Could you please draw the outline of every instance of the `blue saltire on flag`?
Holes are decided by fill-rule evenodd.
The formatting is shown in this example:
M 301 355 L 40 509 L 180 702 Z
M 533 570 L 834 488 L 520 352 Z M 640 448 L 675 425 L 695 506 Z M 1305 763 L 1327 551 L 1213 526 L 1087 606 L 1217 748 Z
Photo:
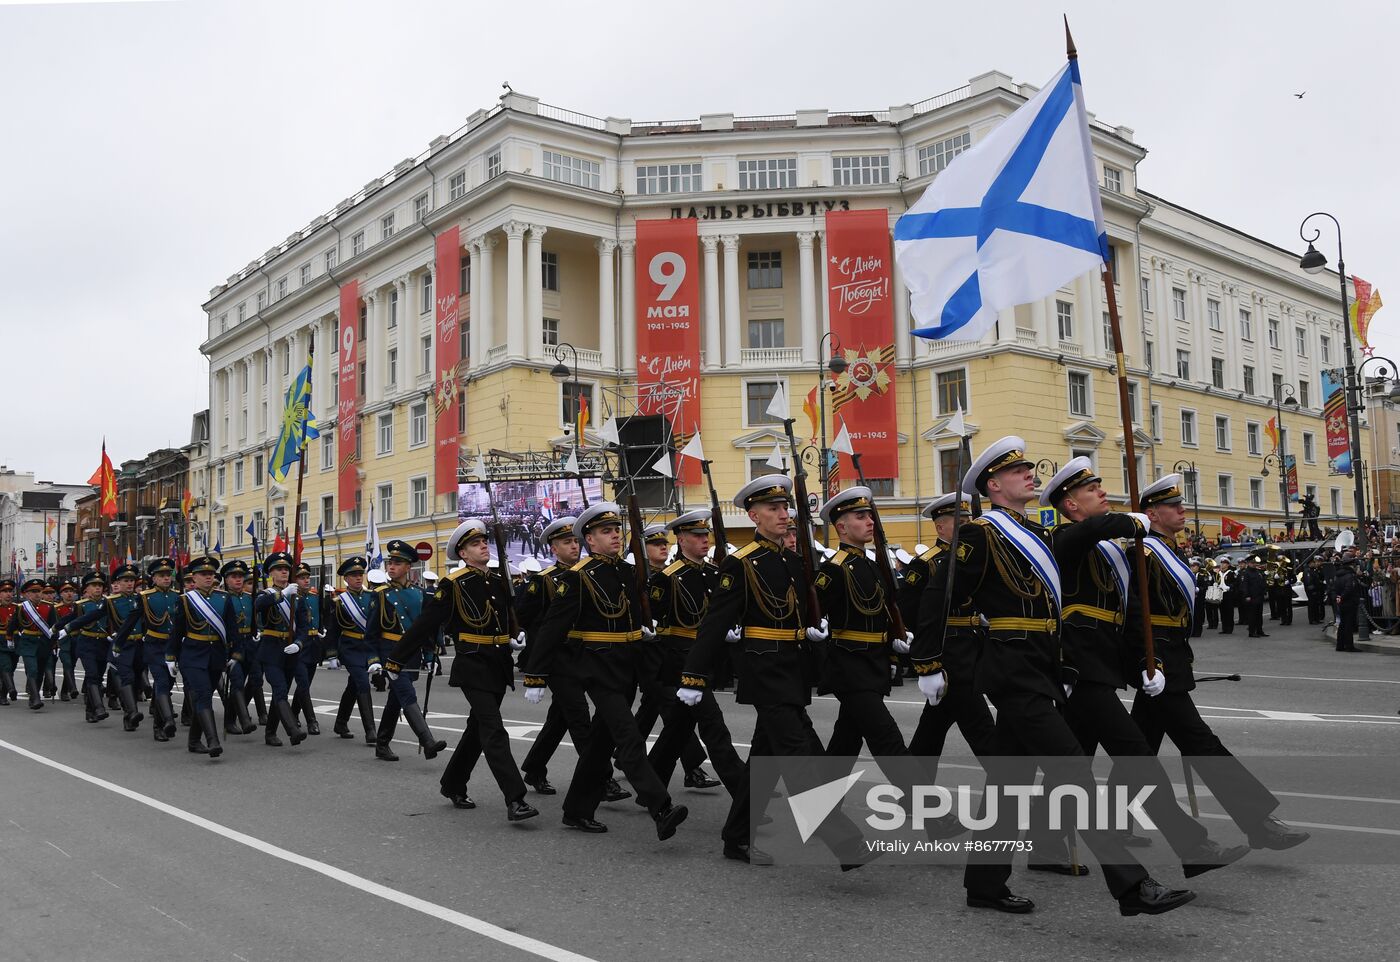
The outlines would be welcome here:
M 285 481 L 291 466 L 300 460 L 307 441 L 319 437 L 316 420 L 309 407 L 311 398 L 311 356 L 306 364 L 287 389 L 282 417 L 282 427 L 269 464 L 269 475 L 279 483 Z
M 920 200 L 895 223 L 895 254 L 910 295 L 917 336 L 977 340 L 993 325 L 1000 310 L 1042 299 L 1089 270 L 1102 267 L 1108 256 L 1107 242 L 1077 60 L 1072 60 L 1033 98 L 937 175 Z

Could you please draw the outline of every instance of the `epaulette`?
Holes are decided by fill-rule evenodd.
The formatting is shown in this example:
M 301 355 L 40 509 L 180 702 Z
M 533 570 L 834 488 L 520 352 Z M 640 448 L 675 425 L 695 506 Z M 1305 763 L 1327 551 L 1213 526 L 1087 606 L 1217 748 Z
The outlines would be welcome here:
M 662 574 L 669 577 L 684 569 L 687 563 L 683 558 L 678 558 L 662 570 Z
M 918 560 L 929 562 L 933 560 L 946 550 L 940 544 L 936 544 L 918 556 Z
M 474 570 L 469 566 L 465 565 L 461 567 L 450 572 L 445 576 L 445 580 L 453 581 L 465 576 Z
M 572 571 L 582 571 L 593 559 L 590 557 L 584 557 L 577 562 L 569 569 Z
M 848 551 L 841 549 L 836 552 L 829 560 L 830 563 L 838 567 L 842 566 L 851 556 Z
M 972 520 L 971 523 L 985 527 L 991 526 L 991 522 L 985 517 L 979 517 Z
M 756 541 L 753 541 L 728 555 L 729 558 L 738 559 L 742 559 L 759 548 L 760 544 Z
M 159 589 L 153 588 L 148 588 L 141 591 L 138 593 L 143 597 L 149 596 L 158 593 Z

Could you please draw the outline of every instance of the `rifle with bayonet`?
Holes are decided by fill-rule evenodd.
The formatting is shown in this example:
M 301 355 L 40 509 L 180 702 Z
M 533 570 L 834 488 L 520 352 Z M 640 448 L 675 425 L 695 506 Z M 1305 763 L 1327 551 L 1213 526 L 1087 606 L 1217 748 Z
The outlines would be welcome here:
M 797 543 L 806 589 L 803 624 L 805 628 L 819 628 L 822 620 L 822 611 L 815 583 L 816 567 L 815 545 L 813 541 L 811 513 L 806 484 L 807 475 L 798 451 L 794 430 L 794 419 L 788 417 L 783 419 L 784 429 L 790 445 L 796 503 Z
M 891 629 L 891 638 L 902 641 L 908 636 L 897 601 L 898 588 L 894 572 L 890 561 L 887 536 L 872 494 L 870 510 L 874 524 L 874 544 L 877 568 L 884 591 L 886 609 Z M 860 462 L 861 454 L 855 453 L 850 456 L 855 467 L 860 485 L 866 487 L 866 481 Z
M 702 468 L 708 487 L 711 504 L 711 522 L 715 541 L 713 563 L 718 567 L 727 557 L 728 544 L 726 531 L 720 504 L 713 482 L 710 469 L 711 461 L 707 460 L 701 460 Z

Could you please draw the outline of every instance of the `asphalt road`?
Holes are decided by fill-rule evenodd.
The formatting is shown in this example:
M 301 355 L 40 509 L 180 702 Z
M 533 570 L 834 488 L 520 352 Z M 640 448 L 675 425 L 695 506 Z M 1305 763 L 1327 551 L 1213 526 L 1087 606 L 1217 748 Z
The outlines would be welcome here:
M 542 817 L 511 825 L 486 765 L 478 765 L 470 789 L 480 808 L 457 812 L 436 791 L 443 757 L 428 763 L 405 741 L 397 764 L 378 763 L 363 742 L 323 734 L 295 748 L 265 748 L 259 733 L 230 739 L 218 762 L 185 752 L 183 731 L 168 744 L 154 743 L 147 720 L 138 733 L 123 733 L 117 712 L 101 725 L 85 725 L 80 702 L 0 709 L 0 887 L 6 908 L 0 959 L 140 960 L 171 958 L 225 960 L 532 959 L 650 960 L 905 958 L 1209 959 L 1394 958 L 1400 930 L 1394 906 L 1400 869 L 1400 788 L 1377 760 L 1400 755 L 1400 659 L 1374 654 L 1339 654 L 1303 623 L 1256 640 L 1208 634 L 1196 644 L 1198 674 L 1241 672 L 1243 681 L 1204 683 L 1195 700 L 1234 753 L 1257 758 L 1282 801 L 1281 817 L 1311 827 L 1313 840 L 1291 853 L 1253 853 L 1237 865 L 1193 880 L 1197 902 L 1165 917 L 1122 919 L 1097 876 L 1073 880 L 1016 871 L 1012 889 L 1037 901 L 1036 913 L 1015 918 L 964 907 L 959 867 L 877 863 L 847 875 L 817 866 L 753 867 L 722 859 L 718 834 L 728 803 L 722 792 L 672 791 L 692 812 L 674 840 L 657 843 L 650 818 L 630 801 L 601 807 L 610 834 L 587 837 L 559 826 L 559 797 L 530 796 Z M 431 724 L 455 744 L 466 704 L 457 691 L 435 683 Z M 505 704 L 518 760 L 545 714 L 516 693 Z M 1159 880 L 1182 885 L 1180 870 L 1160 843 L 1142 854 Z M 912 685 L 894 690 L 893 709 L 911 733 L 921 704 Z M 1213 836 L 1228 843 L 1240 835 L 1208 796 L 1200 804 Z M 344 674 L 322 671 L 317 678 L 319 711 L 332 714 Z M 753 713 L 723 697 L 736 744 L 750 741 Z M 575 758 L 566 738 L 549 775 L 562 791 Z M 1347 757 L 1325 783 L 1298 758 Z M 837 704 L 818 698 L 811 709 L 819 733 L 829 734 Z M 950 766 L 977 764 L 955 732 L 946 759 Z

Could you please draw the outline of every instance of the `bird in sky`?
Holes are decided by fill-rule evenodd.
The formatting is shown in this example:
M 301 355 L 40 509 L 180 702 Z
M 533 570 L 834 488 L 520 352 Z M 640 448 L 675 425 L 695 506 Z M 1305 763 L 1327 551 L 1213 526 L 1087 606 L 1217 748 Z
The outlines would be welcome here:
M 1306 90 L 1300 93 L 1294 93 L 1293 96 L 1298 99 L 1303 99 L 1307 92 Z

